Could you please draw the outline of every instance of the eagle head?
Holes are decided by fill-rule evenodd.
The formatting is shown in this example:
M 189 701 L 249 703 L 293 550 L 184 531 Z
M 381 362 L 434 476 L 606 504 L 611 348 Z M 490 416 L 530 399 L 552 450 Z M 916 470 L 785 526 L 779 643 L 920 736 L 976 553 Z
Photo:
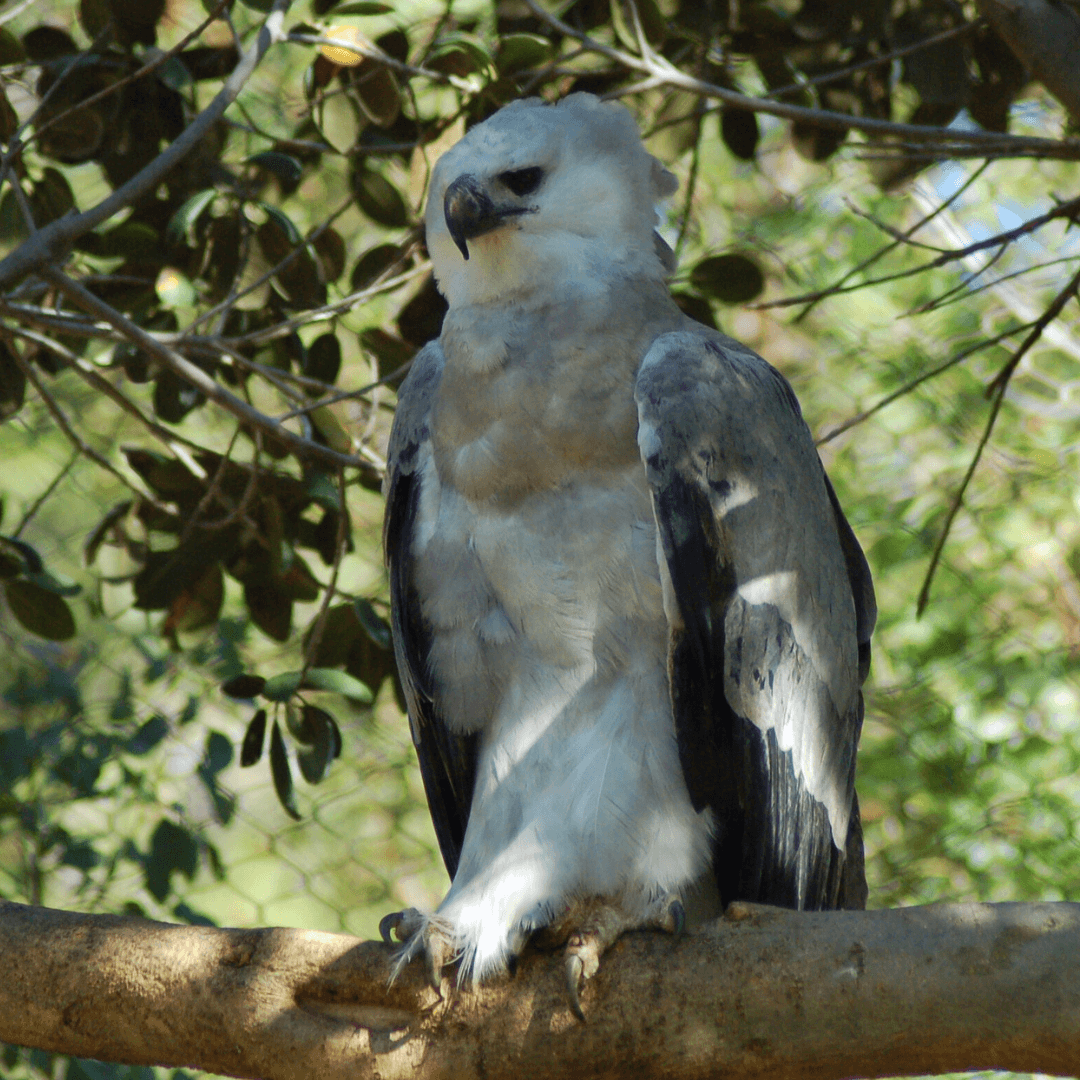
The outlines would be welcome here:
M 551 282 L 560 282 L 568 289 L 580 289 L 611 274 L 662 277 L 668 268 L 655 236 L 656 202 L 675 191 L 676 179 L 645 149 L 631 114 L 622 105 L 579 92 L 552 106 L 537 99 L 515 101 L 472 129 L 438 160 L 432 175 L 426 215 L 427 242 L 439 286 L 452 307 L 515 297 L 525 300 L 531 292 L 550 294 Z

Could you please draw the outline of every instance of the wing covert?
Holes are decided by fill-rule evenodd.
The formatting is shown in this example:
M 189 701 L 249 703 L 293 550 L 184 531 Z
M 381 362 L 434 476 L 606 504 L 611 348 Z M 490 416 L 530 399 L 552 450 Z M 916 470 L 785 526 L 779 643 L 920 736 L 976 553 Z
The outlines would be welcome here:
M 831 907 L 859 894 L 858 884 L 845 878 L 845 851 L 853 849 L 846 875 L 861 874 L 858 811 L 854 793 L 855 752 L 862 718 L 861 680 L 869 661 L 869 636 L 875 613 L 872 586 L 862 553 L 836 502 L 791 388 L 776 370 L 736 341 L 704 331 L 664 334 L 651 346 L 638 374 L 639 444 L 652 491 L 671 634 L 669 672 L 680 758 L 694 808 L 712 807 L 717 824 L 715 870 L 724 902 L 740 898 L 804 908 Z
M 477 735 L 454 735 L 436 712 L 426 661 L 431 645 L 430 631 L 425 627 L 413 574 L 413 545 L 420 515 L 420 501 L 427 468 L 427 483 L 437 483 L 431 466 L 430 411 L 442 377 L 445 360 L 439 342 L 433 340 L 418 353 L 400 391 L 388 451 L 388 465 L 384 491 L 386 506 L 383 537 L 385 558 L 390 581 L 393 641 L 398 670 L 408 709 L 411 731 L 440 848 L 451 879 L 455 875 L 470 809 L 475 777 Z

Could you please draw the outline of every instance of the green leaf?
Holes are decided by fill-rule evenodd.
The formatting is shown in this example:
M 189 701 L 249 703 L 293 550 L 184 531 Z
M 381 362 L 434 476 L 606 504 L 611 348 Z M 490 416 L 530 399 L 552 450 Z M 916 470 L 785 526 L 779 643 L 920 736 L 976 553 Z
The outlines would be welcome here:
M 259 709 L 252 718 L 245 732 L 241 748 L 240 761 L 241 767 L 249 767 L 257 763 L 261 758 L 265 742 L 265 734 L 267 718 L 267 709 Z
M 764 276 L 754 260 L 746 255 L 734 253 L 705 258 L 693 268 L 690 275 L 691 284 L 700 292 L 729 304 L 744 303 L 756 298 L 764 289 Z
M 170 243 L 178 243 L 185 240 L 190 247 L 195 245 L 193 233 L 199 219 L 215 197 L 217 191 L 213 188 L 206 188 L 189 197 L 173 214 L 166 229 L 166 234 Z
M 305 745 L 297 754 L 297 762 L 306 781 L 311 784 L 316 784 L 322 780 L 329 764 L 334 758 L 336 724 L 332 716 L 327 712 L 315 706 L 304 704 L 302 711 L 302 724 L 305 738 L 300 739 Z
M 329 332 L 320 336 L 309 346 L 303 372 L 306 376 L 330 385 L 334 384 L 339 374 L 341 363 L 341 347 L 335 333 Z M 317 396 L 319 391 L 313 388 L 307 393 Z
M 554 54 L 554 45 L 550 40 L 539 35 L 528 33 L 507 34 L 500 39 L 498 54 L 498 68 L 501 73 L 506 74 L 543 65 L 549 61 Z
M 262 693 L 267 683 L 264 677 L 248 673 L 244 673 L 229 680 L 222 684 L 222 692 L 235 699 L 250 699 Z
M 364 683 L 343 671 L 325 668 L 310 668 L 303 683 L 304 688 L 340 693 L 364 704 L 370 704 L 373 699 L 372 692 Z
M 43 568 L 41 570 L 26 573 L 26 578 L 42 588 L 59 596 L 74 596 L 80 594 L 82 590 L 82 586 L 66 578 L 61 578 Z
M 0 422 L 12 416 L 20 410 L 25 400 L 26 377 L 22 369 L 17 363 L 6 342 L 0 340 Z
M 294 185 L 299 182 L 302 175 L 302 163 L 292 155 L 277 151 L 266 151 L 247 158 L 247 163 L 258 166 L 275 176 L 287 185 Z
M 390 626 L 385 620 L 380 617 L 368 599 L 359 598 L 353 602 L 353 609 L 360 624 L 371 640 L 382 649 L 388 650 L 392 648 L 392 638 Z
M 21 43 L 6 27 L 0 27 L 0 67 L 23 62 L 26 58 L 26 53 Z
M 263 697 L 276 702 L 286 702 L 301 687 L 302 673 L 297 671 L 279 674 L 267 680 L 260 692 Z
M 175 267 L 165 266 L 159 273 L 155 282 L 155 290 L 162 305 L 168 308 L 187 308 L 193 306 L 197 299 L 197 292 L 191 280 Z
M 304 492 L 312 501 L 323 508 L 337 511 L 341 510 L 340 493 L 335 479 L 324 472 L 312 469 L 304 478 Z
M 453 32 L 443 36 L 428 55 L 426 65 L 434 70 L 461 76 L 465 76 L 473 72 L 489 72 L 494 69 L 494 60 L 486 44 L 475 35 L 463 32 Z
M 169 729 L 168 724 L 163 717 L 156 715 L 146 721 L 126 742 L 125 749 L 130 753 L 137 755 L 142 755 L 147 753 L 156 746 L 167 736 Z
M 357 262 L 351 274 L 350 282 L 352 291 L 359 291 L 369 286 L 387 269 L 401 258 L 401 248 L 395 244 L 380 244 L 364 253 Z
M 26 629 L 48 640 L 61 641 L 69 640 L 75 635 L 76 627 L 72 612 L 63 598 L 31 581 L 19 579 L 5 581 L 3 587 L 7 602 L 14 617 Z
M 388 228 L 405 228 L 409 221 L 408 210 L 404 199 L 394 186 L 379 173 L 362 166 L 354 173 L 352 187 L 357 204 L 364 214 L 376 223 Z
M 335 16 L 355 15 L 367 16 L 391 13 L 394 10 L 392 6 L 372 0 L 352 0 L 354 1 L 333 6 L 326 12 Z
M 147 856 L 144 871 L 148 891 L 159 901 L 163 901 L 170 891 L 172 873 L 179 872 L 190 880 L 195 876 L 198 864 L 198 843 L 186 829 L 164 818 L 159 823 L 151 839 L 150 850 Z
M 270 748 L 270 760 L 273 783 L 281 805 L 290 816 L 296 820 L 300 820 L 301 816 L 296 807 L 292 776 L 288 761 L 285 745 L 278 722 L 275 720 L 272 726 Z

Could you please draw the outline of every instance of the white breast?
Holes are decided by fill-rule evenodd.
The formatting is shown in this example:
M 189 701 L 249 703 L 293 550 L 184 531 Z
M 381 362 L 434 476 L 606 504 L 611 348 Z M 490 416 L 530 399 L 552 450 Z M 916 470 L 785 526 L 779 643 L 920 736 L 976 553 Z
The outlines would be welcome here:
M 655 529 L 644 471 L 640 465 L 523 498 L 511 512 L 473 504 L 439 484 L 431 464 L 424 471 L 416 566 L 425 617 L 435 632 L 430 661 L 439 712 L 455 730 L 482 732 L 476 787 L 456 878 L 437 915 L 450 927 L 463 957 L 463 976 L 476 978 L 498 968 L 526 931 L 549 922 L 574 897 L 596 895 L 619 898 L 631 913 L 642 911 L 660 890 L 683 890 L 702 875 L 709 862 L 709 818 L 692 811 L 678 759 L 667 678 L 668 633 L 658 567 Z

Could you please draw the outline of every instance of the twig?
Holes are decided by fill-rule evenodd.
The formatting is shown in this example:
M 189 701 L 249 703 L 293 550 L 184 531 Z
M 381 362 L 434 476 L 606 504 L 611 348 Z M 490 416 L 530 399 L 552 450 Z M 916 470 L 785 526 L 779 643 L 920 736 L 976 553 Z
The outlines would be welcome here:
M 868 409 L 855 415 L 816 440 L 817 447 L 826 444 L 852 428 L 863 422 L 890 404 L 909 393 L 921 384 L 942 373 L 968 357 L 984 349 L 992 346 L 1029 328 L 1033 323 L 1029 323 L 1013 327 L 991 338 L 982 340 L 956 354 L 951 358 L 914 378 L 883 398 Z
M 985 19 L 979 17 L 974 20 L 941 32 L 909 45 L 897 48 L 868 60 L 851 65 L 845 68 L 831 71 L 769 91 L 763 97 L 767 99 L 778 98 L 790 93 L 799 93 L 809 88 L 824 85 L 838 81 L 858 72 L 891 63 L 892 61 L 971 32 L 985 24 Z
M 950 504 L 946 519 L 933 551 L 928 569 L 917 602 L 917 616 L 921 616 L 927 606 L 931 584 L 945 544 L 953 523 L 963 501 L 964 495 L 994 428 L 1011 377 L 1023 357 L 1039 338 L 1044 328 L 1058 316 L 1068 301 L 1075 296 L 1080 288 L 1080 272 L 1079 270 L 1033 326 L 1029 334 L 986 389 L 992 403 L 985 427 L 968 468 Z
M 853 277 L 868 268 L 901 244 L 901 238 L 897 238 L 893 243 L 887 244 L 858 264 L 850 269 L 831 286 L 809 302 L 792 320 L 797 323 L 807 316 L 820 301 L 831 295 L 831 290 L 842 286 Z M 931 221 L 969 188 L 989 166 L 989 162 L 984 162 L 973 171 L 971 176 L 946 200 L 925 213 L 923 217 L 902 234 L 903 239 L 910 237 Z
M 943 144 L 942 153 L 955 153 L 957 148 L 974 148 L 982 156 L 1018 156 L 1024 154 L 1036 154 L 1043 158 L 1063 160 L 1080 160 L 1080 139 L 1051 140 L 1025 136 L 1005 136 L 979 131 L 967 131 L 893 122 L 828 110 L 802 107 L 742 94 L 691 76 L 675 67 L 661 56 L 642 58 L 598 41 L 575 29 L 543 9 L 536 0 L 523 0 L 531 11 L 559 33 L 569 37 L 596 53 L 631 70 L 660 79 L 665 84 L 716 99 L 741 108 L 831 128 L 856 129 L 879 136 L 890 135 L 907 138 L 920 143 L 931 142 Z
M 48 266 L 40 271 L 42 276 L 90 314 L 111 324 L 131 341 L 156 358 L 176 374 L 190 383 L 210 399 L 245 423 L 264 432 L 285 445 L 300 458 L 317 458 L 335 465 L 365 469 L 370 467 L 357 456 L 342 454 L 293 433 L 227 390 L 185 357 L 163 344 L 59 270 Z
M 336 587 L 340 566 L 345 553 L 347 530 L 347 504 L 345 494 L 344 469 L 338 469 L 338 480 L 339 506 L 335 547 L 335 555 L 329 582 L 325 585 L 324 593 L 318 613 L 312 626 L 305 650 L 302 680 L 314 663 L 325 628 L 329 606 L 336 592 Z
M 798 296 L 752 305 L 756 309 L 783 307 L 820 300 L 828 296 L 855 291 L 866 287 L 902 279 L 944 266 L 951 262 L 965 259 L 971 255 L 993 247 L 1003 248 L 1016 239 L 1035 231 L 1051 221 L 1063 217 L 1074 219 L 1080 212 L 1080 196 L 1059 205 L 1048 212 L 1025 222 L 1021 225 L 981 241 L 973 242 L 963 248 L 947 251 L 936 258 L 905 270 L 865 281 L 849 287 L 834 286 Z
M 282 38 L 281 25 L 292 0 L 274 0 L 274 4 L 251 47 L 242 55 L 237 65 L 209 106 L 160 154 L 143 169 L 94 207 L 79 214 L 70 214 L 47 225 L 0 262 L 0 289 L 26 273 L 34 272 L 44 265 L 65 258 L 73 242 L 156 187 L 171 169 L 197 146 L 235 99 L 271 45 Z
M 32 520 L 37 512 L 52 494 L 82 455 L 80 448 L 76 447 L 68 460 L 45 489 L 24 513 L 15 530 L 11 535 L 11 539 L 17 539 Z
M 352 52 L 358 55 L 375 61 L 397 72 L 411 76 L 420 76 L 436 82 L 452 86 L 457 89 L 470 94 L 475 93 L 476 87 L 468 81 L 457 76 L 411 65 L 397 60 L 370 42 L 361 43 L 341 38 L 335 38 L 314 34 L 294 33 L 286 35 L 289 42 L 308 45 L 323 45 Z
M 88 458 L 113 475 L 128 488 L 142 498 L 145 494 L 136 487 L 106 458 L 83 440 L 75 430 L 68 418 L 51 394 L 38 377 L 32 366 L 16 348 L 9 351 L 26 378 L 38 393 L 63 433 L 76 449 L 79 454 Z

